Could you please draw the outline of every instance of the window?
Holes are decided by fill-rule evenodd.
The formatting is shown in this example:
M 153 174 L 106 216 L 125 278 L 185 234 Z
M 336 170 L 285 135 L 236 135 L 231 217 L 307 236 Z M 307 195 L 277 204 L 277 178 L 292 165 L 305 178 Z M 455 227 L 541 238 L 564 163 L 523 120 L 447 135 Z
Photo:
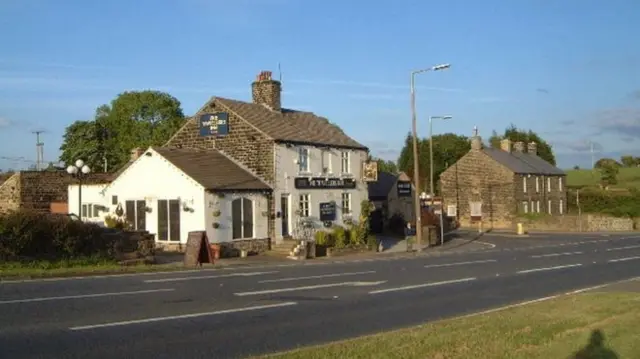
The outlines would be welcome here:
M 560 177 L 558 179 L 558 188 L 559 186 L 558 190 L 560 191 L 563 191 L 563 179 L 564 178 Z
M 81 218 L 99 218 L 100 216 L 100 212 L 103 210 L 101 205 L 95 204 L 82 204 L 81 213 Z
M 310 215 L 310 195 L 308 194 L 303 194 L 299 196 L 299 205 L 300 217 L 309 217 Z
M 114 196 L 113 194 L 111 204 L 113 205 L 117 205 L 118 203 L 118 198 L 115 194 Z
M 523 213 L 528 213 L 528 203 L 527 201 L 523 201 L 522 204 L 522 209 Z
M 563 208 L 564 210 L 563 205 L 564 205 L 563 200 L 560 200 L 559 203 L 559 213 L 562 214 L 563 214 Z
M 540 188 L 539 177 L 536 177 L 535 180 L 535 187 L 536 193 L 539 193 L 540 192 Z
M 325 173 L 332 173 L 332 155 L 330 150 L 324 150 L 322 156 L 322 172 Z
M 341 172 L 344 173 L 350 173 L 350 154 L 348 151 L 344 151 L 342 152 L 341 153 Z
M 143 200 L 129 200 L 125 202 L 125 217 L 128 223 L 132 225 L 134 230 L 146 230 L 146 202 Z
M 547 192 L 551 192 L 551 178 L 549 177 L 547 177 Z
M 347 214 L 351 213 L 351 194 L 349 193 L 342 193 L 342 212 L 343 214 Z
M 253 201 L 246 198 L 237 198 L 232 201 L 232 239 L 253 238 Z
M 539 213 L 540 213 L 540 201 L 538 201 L 540 200 L 536 201 L 536 212 Z
M 180 241 L 180 202 L 177 200 L 158 200 L 157 204 L 158 236 L 158 241 Z
M 552 214 L 552 201 L 550 200 L 548 200 L 548 213 L 551 214 Z
M 527 193 L 527 178 L 525 177 L 523 177 L 523 192 L 526 193 Z
M 309 164 L 309 149 L 307 148 L 299 148 L 298 151 L 298 162 L 299 172 L 308 172 L 310 171 Z
M 530 206 L 529 209 L 531 213 L 535 213 L 535 202 L 531 200 L 530 202 Z

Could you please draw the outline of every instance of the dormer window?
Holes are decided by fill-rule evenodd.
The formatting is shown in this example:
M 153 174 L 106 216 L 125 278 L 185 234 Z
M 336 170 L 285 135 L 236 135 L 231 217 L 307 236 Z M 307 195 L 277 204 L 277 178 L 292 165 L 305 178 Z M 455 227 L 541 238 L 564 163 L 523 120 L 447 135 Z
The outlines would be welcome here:
M 310 172 L 309 159 L 309 149 L 307 148 L 302 148 L 302 147 L 298 149 L 298 162 L 299 172 Z

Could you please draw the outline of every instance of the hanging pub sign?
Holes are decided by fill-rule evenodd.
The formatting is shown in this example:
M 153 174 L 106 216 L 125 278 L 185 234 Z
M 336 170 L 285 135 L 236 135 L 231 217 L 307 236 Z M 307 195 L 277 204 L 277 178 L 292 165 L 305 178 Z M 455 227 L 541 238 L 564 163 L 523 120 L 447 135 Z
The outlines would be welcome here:
M 329 221 L 335 221 L 336 219 L 336 206 L 335 202 L 324 202 L 319 204 L 320 221 L 324 222 Z
M 398 197 L 410 197 L 411 195 L 411 182 L 409 181 L 397 181 L 397 193 Z
M 366 182 L 376 182 L 378 179 L 378 162 L 376 161 L 367 161 L 363 162 L 363 181 Z
M 200 136 L 224 136 L 228 135 L 229 131 L 229 124 L 228 122 L 229 118 L 228 113 L 224 112 L 217 112 L 219 113 L 205 114 L 201 115 L 199 119 L 199 124 Z
M 356 189 L 356 183 L 354 179 L 350 178 L 331 178 L 315 177 L 311 178 L 307 177 L 298 177 L 294 179 L 294 185 L 296 189 Z

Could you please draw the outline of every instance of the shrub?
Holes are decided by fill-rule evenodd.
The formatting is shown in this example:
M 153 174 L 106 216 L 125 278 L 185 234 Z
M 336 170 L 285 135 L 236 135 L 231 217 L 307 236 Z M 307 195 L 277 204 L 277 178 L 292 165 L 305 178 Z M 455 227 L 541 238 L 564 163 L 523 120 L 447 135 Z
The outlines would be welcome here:
M 115 216 L 107 215 L 104 220 L 104 223 L 107 228 L 119 229 L 123 230 L 132 228 L 132 225 L 125 220 L 124 218 Z
M 585 188 L 579 191 L 579 196 L 580 210 L 584 213 L 601 213 L 619 217 L 636 217 L 640 216 L 640 192 L 637 190 L 631 190 L 623 192 L 601 190 L 597 188 Z M 578 192 L 574 191 L 570 191 L 568 197 L 568 205 L 571 212 L 577 212 L 577 202 Z
M 324 231 L 320 230 L 318 231 L 316 231 L 314 236 L 316 244 L 318 245 L 322 245 L 323 246 L 327 244 L 327 241 L 328 233 Z
M 332 229 L 334 241 L 334 246 L 337 248 L 345 248 L 347 243 L 346 242 L 347 238 L 346 237 L 346 232 L 344 227 L 335 225 Z

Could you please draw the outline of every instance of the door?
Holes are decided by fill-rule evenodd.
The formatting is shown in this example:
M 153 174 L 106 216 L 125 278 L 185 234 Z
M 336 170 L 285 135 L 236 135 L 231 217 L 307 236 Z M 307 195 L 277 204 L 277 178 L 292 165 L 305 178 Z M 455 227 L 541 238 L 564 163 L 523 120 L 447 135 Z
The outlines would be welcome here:
M 180 241 L 180 206 L 178 200 L 158 200 L 157 216 L 158 222 L 158 241 Z
M 253 229 L 253 201 L 246 198 L 238 198 L 232 201 L 232 239 L 251 238 L 254 236 Z
M 146 200 L 126 200 L 125 203 L 125 211 L 126 221 L 136 230 L 142 231 L 146 230 Z
M 370 228 L 371 232 L 376 233 L 383 233 L 384 221 L 383 213 L 381 209 L 375 209 L 375 210 L 371 212 L 370 221 Z
M 282 233 L 282 237 L 286 237 L 290 235 L 289 230 L 289 196 L 287 195 L 282 195 L 281 198 L 281 208 L 280 213 L 281 211 Z

